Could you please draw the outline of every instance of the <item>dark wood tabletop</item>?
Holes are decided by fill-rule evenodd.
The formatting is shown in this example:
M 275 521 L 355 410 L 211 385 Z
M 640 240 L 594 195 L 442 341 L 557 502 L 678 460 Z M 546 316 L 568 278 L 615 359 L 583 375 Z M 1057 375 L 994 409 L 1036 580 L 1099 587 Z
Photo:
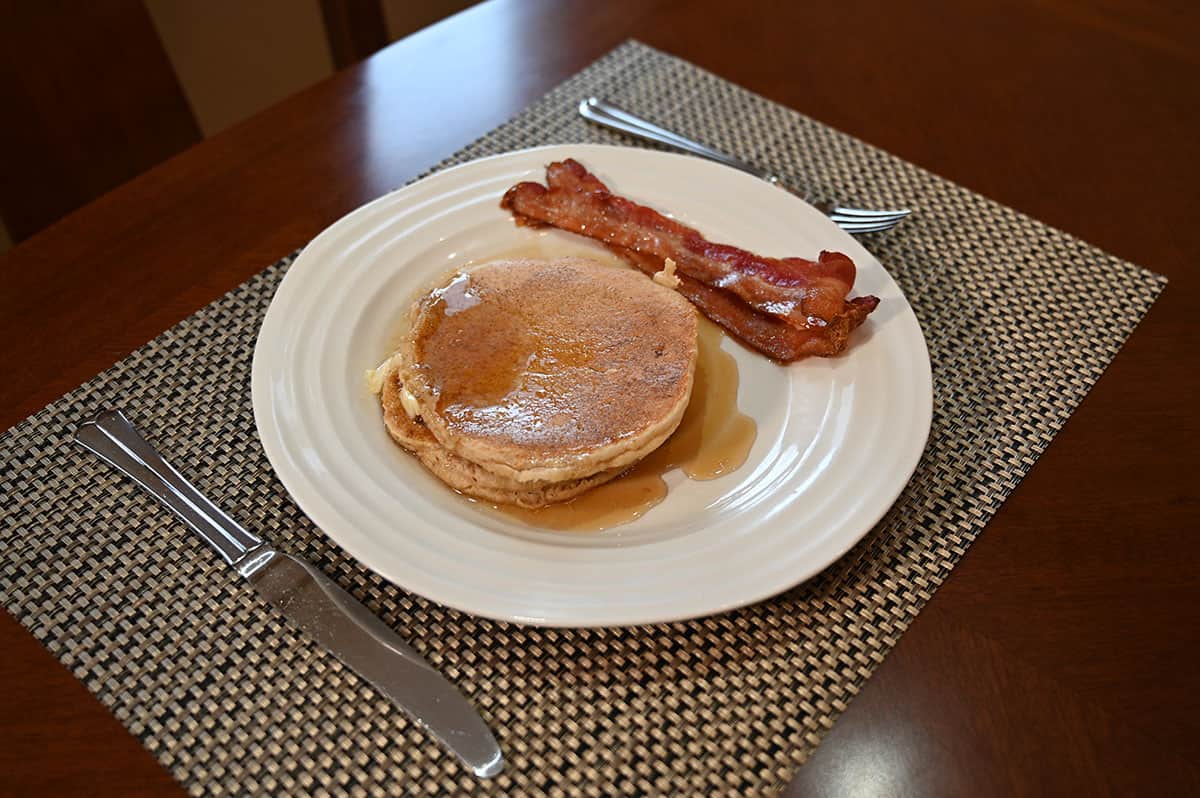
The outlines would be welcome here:
M 1150 4 L 1115 0 L 1015 0 L 805 3 L 701 0 L 492 1 L 430 28 L 189 150 L 27 240 L 3 258 L 0 299 L 0 423 L 12 425 L 309 239 L 344 213 L 398 185 L 519 111 L 546 90 L 632 35 L 1170 278 L 1168 288 L 1085 401 L 832 730 L 789 789 L 793 795 L 1200 795 L 1200 485 L 1192 458 L 1200 448 L 1198 303 L 1200 235 L 1200 6 L 1183 0 Z M 19 624 L 0 612 L 0 793 L 27 795 L 182 795 L 168 773 Z

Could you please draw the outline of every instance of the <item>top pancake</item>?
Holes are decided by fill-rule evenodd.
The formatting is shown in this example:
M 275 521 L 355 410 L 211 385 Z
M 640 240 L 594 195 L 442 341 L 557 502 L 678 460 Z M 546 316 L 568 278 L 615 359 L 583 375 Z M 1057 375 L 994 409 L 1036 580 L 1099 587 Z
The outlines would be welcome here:
M 429 430 L 445 448 L 493 472 L 518 481 L 551 481 L 575 479 L 636 462 L 662 443 L 678 425 L 690 397 L 697 350 L 695 311 L 680 295 L 632 271 L 606 266 L 581 257 L 550 260 L 508 260 L 489 263 L 460 276 L 418 302 L 410 331 L 400 350 L 401 380 L 412 395 Z

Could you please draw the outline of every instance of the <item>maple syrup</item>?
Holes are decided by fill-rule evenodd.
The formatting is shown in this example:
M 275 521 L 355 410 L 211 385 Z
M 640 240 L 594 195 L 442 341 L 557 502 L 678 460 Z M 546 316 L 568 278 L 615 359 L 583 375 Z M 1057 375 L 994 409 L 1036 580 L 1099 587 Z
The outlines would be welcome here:
M 691 399 L 679 427 L 663 445 L 620 477 L 593 489 L 570 501 L 535 509 L 494 505 L 498 512 L 533 526 L 552 530 L 582 532 L 598 531 L 630 522 L 643 515 L 666 497 L 668 488 L 664 475 L 677 467 L 692 480 L 709 480 L 734 471 L 744 463 L 756 438 L 757 428 L 752 418 L 740 412 L 737 405 L 739 377 L 735 358 L 720 348 L 725 335 L 721 328 L 704 318 L 699 318 L 697 363 Z

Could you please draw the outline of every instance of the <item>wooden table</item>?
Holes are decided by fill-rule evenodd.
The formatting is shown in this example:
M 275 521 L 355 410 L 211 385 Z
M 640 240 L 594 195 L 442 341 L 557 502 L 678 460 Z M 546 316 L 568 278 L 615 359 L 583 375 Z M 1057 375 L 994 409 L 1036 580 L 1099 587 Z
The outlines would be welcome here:
M 619 2 L 495 0 L 418 34 L 159 167 L 24 243 L 4 258 L 0 309 L 0 421 L 7 428 L 310 238 L 345 212 L 397 185 L 515 113 L 535 97 L 631 35 L 1170 277 L 1171 284 L 1104 377 L 835 727 L 790 788 L 794 795 L 1196 794 L 1200 786 L 1200 623 L 1197 451 L 1198 329 L 1200 74 L 1200 14 L 1190 2 L 1157 8 L 1114 0 L 997 0 L 960 4 L 924 0 L 887 4 L 858 0 L 818 3 L 633 0 Z M 0 790 L 14 794 L 177 795 L 182 791 L 122 727 L 10 617 L 2 615 L 0 670 Z

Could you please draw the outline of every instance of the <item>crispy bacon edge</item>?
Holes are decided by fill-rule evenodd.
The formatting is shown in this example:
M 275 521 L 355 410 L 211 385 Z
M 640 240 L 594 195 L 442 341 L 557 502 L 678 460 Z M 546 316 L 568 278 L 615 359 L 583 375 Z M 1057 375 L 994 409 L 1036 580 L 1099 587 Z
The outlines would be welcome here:
M 819 321 L 829 324 L 845 311 L 846 298 L 856 278 L 854 263 L 842 253 L 823 252 L 816 262 L 800 258 L 768 259 L 739 248 L 707 241 L 699 232 L 656 211 L 610 192 L 604 184 L 576 161 L 569 159 L 547 166 L 547 186 L 532 182 L 522 182 L 508 189 L 500 205 L 528 222 L 548 224 L 662 259 L 672 258 L 682 273 L 712 287 L 730 291 L 757 310 L 784 319 L 800 329 Z
M 834 356 L 845 350 L 849 336 L 879 304 L 873 295 L 846 300 L 855 278 L 854 262 L 841 253 L 822 252 L 817 262 L 799 258 L 767 259 L 737 248 L 705 241 L 699 232 L 608 191 L 605 185 L 576 161 L 570 159 L 547 166 L 547 187 L 530 181 L 510 187 L 501 202 L 519 224 L 535 226 L 551 225 L 598 239 L 634 267 L 651 276 L 662 269 L 667 256 L 679 266 L 680 292 L 708 317 L 749 346 L 777 360 L 788 362 L 807 356 Z M 764 301 L 762 284 L 791 293 L 781 301 Z M 726 270 L 751 264 L 747 272 L 730 279 Z M 701 273 L 711 276 L 717 272 L 723 273 L 712 284 L 695 275 Z M 759 303 L 747 301 L 745 294 L 758 292 Z M 618 242 L 631 239 L 630 226 L 634 231 L 632 248 Z M 696 265 L 704 252 L 713 262 Z M 781 302 L 794 304 L 780 314 Z
M 748 346 L 778 361 L 791 362 L 806 356 L 834 356 L 844 351 L 851 331 L 860 325 L 875 308 L 879 300 L 872 296 L 860 297 L 847 301 L 846 311 L 825 326 L 797 328 L 774 316 L 760 313 L 736 296 L 726 291 L 714 288 L 686 275 L 676 273 L 680 283 L 676 290 L 701 311 L 705 316 L 725 329 Z M 663 268 L 664 262 L 659 258 L 622 247 L 608 245 L 609 249 L 635 268 L 651 276 Z

